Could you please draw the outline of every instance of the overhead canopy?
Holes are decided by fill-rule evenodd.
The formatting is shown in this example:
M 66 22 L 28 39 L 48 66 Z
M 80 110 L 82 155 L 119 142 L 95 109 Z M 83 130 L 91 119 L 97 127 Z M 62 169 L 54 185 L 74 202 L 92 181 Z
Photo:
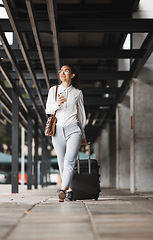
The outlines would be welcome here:
M 3 108 L 0 115 L 1 120 L 6 119 L 11 122 L 11 89 L 13 88 L 19 97 L 20 103 L 19 113 L 20 115 L 20 123 L 27 128 L 27 115 L 31 115 L 34 120 L 39 119 L 40 129 L 43 131 L 46 120 L 45 107 L 46 99 L 49 88 L 59 82 L 57 72 L 62 64 L 70 63 L 76 65 L 80 69 L 81 85 L 82 91 L 83 89 L 85 106 L 87 117 L 86 135 L 88 141 L 94 142 L 103 126 L 106 121 L 114 118 L 116 104 L 122 100 L 128 90 L 131 79 L 137 75 L 152 52 L 153 46 L 153 19 L 132 19 L 132 15 L 138 8 L 139 0 L 58 0 L 54 1 L 50 0 L 10 0 L 4 1 L 0 8 L 1 10 L 4 6 L 10 19 L 0 19 L 0 40 L 2 44 L 0 47 L 0 73 L 1 93 L 0 98 Z M 133 33 L 146 33 L 146 38 L 140 47 L 134 50 L 131 46 L 125 49 L 123 47 L 126 39 L 131 37 Z M 122 71 L 118 69 L 118 59 L 131 59 L 129 69 Z M 4 32 L 14 32 L 13 44 L 9 45 Z M 9 84 L 5 85 L 4 78 Z

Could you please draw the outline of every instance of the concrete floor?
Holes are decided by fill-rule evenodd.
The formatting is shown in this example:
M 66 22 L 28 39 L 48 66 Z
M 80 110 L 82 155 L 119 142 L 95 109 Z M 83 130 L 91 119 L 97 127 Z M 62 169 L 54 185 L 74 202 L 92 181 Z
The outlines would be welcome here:
M 98 201 L 92 200 L 59 203 L 56 195 L 57 187 L 55 186 L 30 190 L 26 190 L 26 186 L 19 188 L 19 194 L 11 194 L 11 185 L 0 185 L 0 240 L 97 240 L 101 239 L 105 240 L 142 240 L 153 239 L 153 193 L 142 193 L 132 194 L 127 190 L 120 191 L 113 189 L 102 189 L 99 200 Z

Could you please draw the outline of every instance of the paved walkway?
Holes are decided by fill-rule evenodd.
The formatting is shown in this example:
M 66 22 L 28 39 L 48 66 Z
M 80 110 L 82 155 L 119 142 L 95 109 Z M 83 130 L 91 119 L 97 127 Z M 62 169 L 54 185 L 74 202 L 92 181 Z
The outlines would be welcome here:
M 102 189 L 100 197 L 98 201 L 92 200 L 59 203 L 56 195 L 57 187 L 55 186 L 30 190 L 26 190 L 26 186 L 19 189 L 19 194 L 10 194 L 10 185 L 0 185 L 0 240 L 100 240 L 142 240 L 153 239 L 153 193 L 148 193 L 130 194 L 130 192 L 125 190 L 119 191 L 111 189 Z

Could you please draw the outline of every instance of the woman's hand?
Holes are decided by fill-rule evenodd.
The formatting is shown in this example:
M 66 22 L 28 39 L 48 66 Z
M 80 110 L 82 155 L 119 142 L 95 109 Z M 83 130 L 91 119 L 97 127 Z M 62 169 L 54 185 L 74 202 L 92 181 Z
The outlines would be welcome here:
M 67 101 L 65 97 L 61 96 L 58 94 L 58 106 L 61 106 L 63 103 Z
M 88 145 L 86 138 L 83 138 L 82 140 L 82 144 L 80 145 Z

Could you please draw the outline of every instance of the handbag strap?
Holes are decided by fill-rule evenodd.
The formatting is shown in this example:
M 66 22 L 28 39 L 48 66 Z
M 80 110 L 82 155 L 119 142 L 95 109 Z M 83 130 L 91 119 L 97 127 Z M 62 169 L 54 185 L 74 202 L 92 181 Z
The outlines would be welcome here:
M 57 101 L 57 95 L 58 85 L 56 85 L 56 89 L 55 96 L 55 101 Z
M 55 100 L 56 101 L 57 101 L 57 97 L 58 85 L 56 85 Z M 56 110 L 55 113 L 53 114 L 54 118 L 56 114 Z

